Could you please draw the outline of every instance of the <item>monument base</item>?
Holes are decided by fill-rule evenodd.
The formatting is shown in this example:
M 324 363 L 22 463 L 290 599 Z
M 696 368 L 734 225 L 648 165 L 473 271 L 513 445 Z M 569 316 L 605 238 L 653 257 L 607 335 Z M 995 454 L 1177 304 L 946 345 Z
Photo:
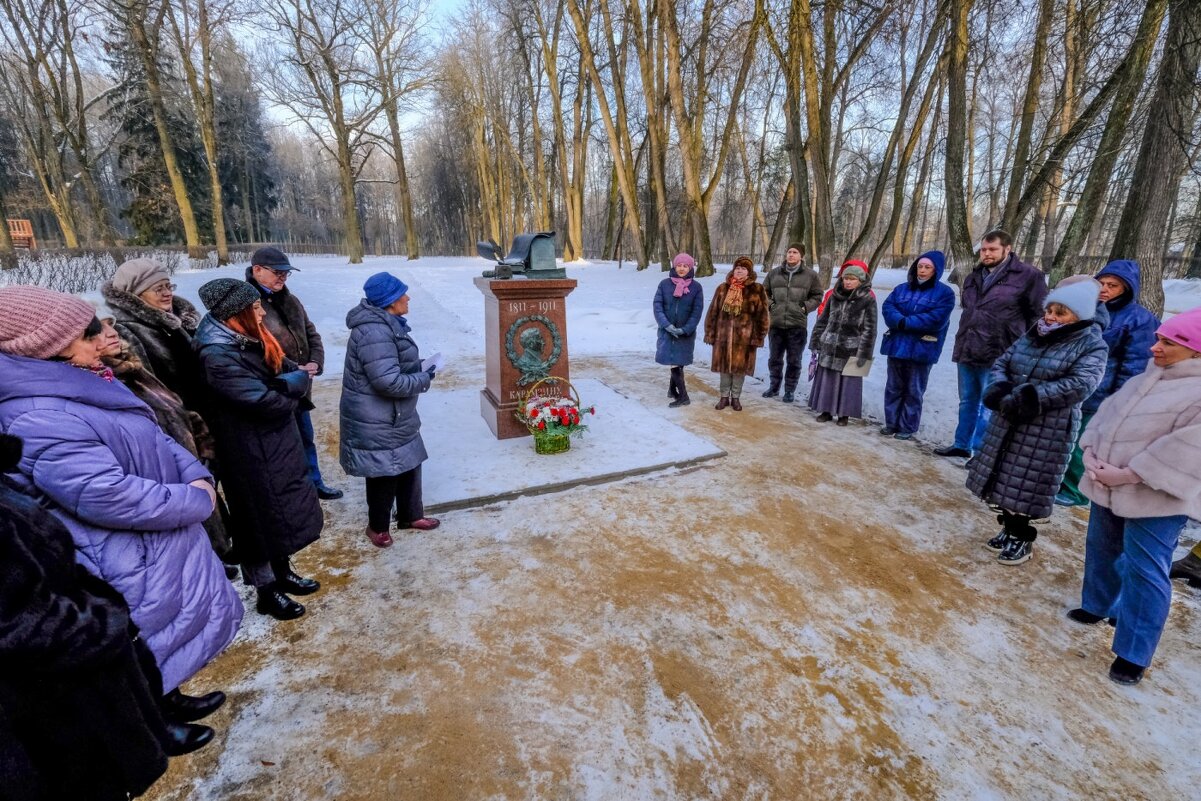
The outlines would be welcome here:
M 519 406 L 516 402 L 502 403 L 486 388 L 480 391 L 480 408 L 481 414 L 490 429 L 497 439 L 507 439 L 531 435 L 528 428 L 515 418 Z

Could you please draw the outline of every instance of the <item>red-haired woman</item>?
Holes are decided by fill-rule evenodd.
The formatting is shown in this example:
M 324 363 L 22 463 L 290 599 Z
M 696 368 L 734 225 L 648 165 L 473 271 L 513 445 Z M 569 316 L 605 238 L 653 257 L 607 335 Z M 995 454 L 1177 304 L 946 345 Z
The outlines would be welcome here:
M 258 591 L 257 611 L 284 621 L 302 616 L 305 608 L 289 596 L 313 594 L 319 587 L 318 582 L 296 575 L 288 559 L 318 538 L 324 522 L 313 483 L 308 479 L 308 465 L 293 412 L 305 401 L 311 378 L 285 357 L 278 341 L 262 324 L 264 315 L 258 291 L 245 281 L 223 277 L 200 286 L 199 295 L 208 312 L 192 340 L 203 367 L 213 409 L 211 422 L 220 460 L 224 466 L 227 501 L 230 507 L 234 548 L 241 563 L 244 580 Z

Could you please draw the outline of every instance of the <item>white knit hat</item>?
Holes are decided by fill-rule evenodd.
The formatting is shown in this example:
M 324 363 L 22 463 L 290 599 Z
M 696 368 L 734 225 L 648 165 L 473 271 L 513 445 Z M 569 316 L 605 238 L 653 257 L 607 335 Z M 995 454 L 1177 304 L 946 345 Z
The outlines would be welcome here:
M 1059 285 L 1046 296 L 1045 306 L 1053 303 L 1057 303 L 1069 309 L 1081 320 L 1090 320 L 1094 318 L 1099 297 L 1100 285 L 1098 281 L 1089 276 L 1072 276 L 1061 281 Z

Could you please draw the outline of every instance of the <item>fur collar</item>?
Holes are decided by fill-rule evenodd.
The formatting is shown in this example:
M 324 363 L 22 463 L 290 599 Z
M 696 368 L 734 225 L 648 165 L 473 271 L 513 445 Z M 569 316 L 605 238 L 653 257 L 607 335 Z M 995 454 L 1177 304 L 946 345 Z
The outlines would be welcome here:
M 196 330 L 202 317 L 193 305 L 178 294 L 173 296 L 171 313 L 156 309 L 146 304 L 138 297 L 130 292 L 115 288 L 110 280 L 101 287 L 101 292 L 105 300 L 115 314 L 117 322 L 133 321 L 152 327 L 174 330 L 182 329 L 190 333 Z

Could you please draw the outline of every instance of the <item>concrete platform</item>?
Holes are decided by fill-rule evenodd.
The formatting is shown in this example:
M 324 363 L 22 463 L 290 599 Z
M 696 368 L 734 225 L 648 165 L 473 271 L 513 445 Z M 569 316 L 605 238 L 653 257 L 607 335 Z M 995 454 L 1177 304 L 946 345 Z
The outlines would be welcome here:
M 597 415 L 587 417 L 588 432 L 573 438 L 569 452 L 551 455 L 536 455 L 531 437 L 497 440 L 479 414 L 479 388 L 429 392 L 420 399 L 418 410 L 422 420 L 422 435 L 431 458 L 423 466 L 424 505 L 428 513 L 481 506 L 522 496 L 554 492 L 585 484 L 598 484 L 665 469 L 685 467 L 726 455 L 725 450 L 671 422 L 667 415 L 688 413 L 668 410 L 653 411 L 596 379 L 582 379 L 573 382 L 585 406 L 596 405 Z

